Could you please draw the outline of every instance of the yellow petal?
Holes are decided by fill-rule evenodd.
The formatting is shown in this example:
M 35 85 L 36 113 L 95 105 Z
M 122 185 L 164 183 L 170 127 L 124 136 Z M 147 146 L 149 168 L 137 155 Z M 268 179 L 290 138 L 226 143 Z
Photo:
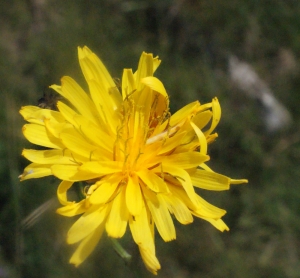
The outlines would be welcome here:
M 22 153 L 23 156 L 32 162 L 42 164 L 76 164 L 74 160 L 74 155 L 68 150 L 42 150 L 24 149 Z
M 166 91 L 162 82 L 157 78 L 152 76 L 149 76 L 142 79 L 141 82 L 142 83 L 149 87 L 153 90 L 159 93 L 164 96 L 167 100 L 168 99 L 168 95 Z
M 92 97 L 98 112 L 98 117 L 100 117 L 102 121 L 102 128 L 108 131 L 109 132 L 115 132 L 116 128 L 119 123 L 119 116 L 117 108 L 115 105 L 114 101 L 108 93 L 104 91 L 102 91 L 103 89 L 99 83 L 98 84 L 95 80 L 91 80 L 88 82 L 91 96 Z
M 248 183 L 248 180 L 246 179 L 230 179 L 230 184 L 239 184 Z
M 188 118 L 197 113 L 200 107 L 200 103 L 197 101 L 195 101 L 185 106 L 172 115 L 170 119 L 169 125 L 171 126 L 175 126 L 182 122 L 182 121 L 186 121 Z
M 50 148 L 59 149 L 63 149 L 64 147 L 60 140 L 56 138 L 49 133 L 44 126 L 35 124 L 27 124 L 25 125 L 24 125 L 22 130 L 25 137 L 28 141 L 34 144 Z
M 126 206 L 125 199 L 125 189 L 123 188 L 115 198 L 113 201 L 112 205 L 111 210 L 107 219 L 106 224 L 106 229 L 108 236 L 116 238 L 121 238 L 124 234 L 126 230 L 127 224 L 129 218 L 129 214 Z
M 162 197 L 165 201 L 167 205 L 170 212 L 174 214 L 177 220 L 182 224 L 188 224 L 193 222 L 193 218 L 191 213 L 187 206 L 184 204 L 185 203 L 175 196 L 169 195 L 162 195 Z
M 152 108 L 153 110 L 153 106 L 155 101 L 152 100 L 152 96 L 153 94 L 151 89 L 147 87 L 146 87 L 141 91 L 137 91 L 133 92 L 131 98 L 134 98 L 135 104 L 138 109 L 137 110 L 135 119 L 138 124 L 139 128 L 146 126 L 149 124 L 149 119 L 151 111 Z M 156 110 L 155 108 L 155 112 L 159 113 L 157 109 Z M 158 99 L 159 98 L 155 99 L 158 100 Z M 157 108 L 157 104 L 156 107 Z
M 20 109 L 19 113 L 23 116 L 24 120 L 29 121 L 31 123 L 41 124 L 41 120 L 39 119 L 33 118 L 31 115 L 35 112 L 41 110 L 41 108 L 37 106 L 24 106 Z
M 152 114 L 151 117 L 162 123 L 166 118 L 168 113 L 169 113 L 169 98 L 155 91 L 153 91 L 152 94 L 151 109 Z M 146 105 L 150 106 L 149 104 Z M 147 88 L 146 86 L 145 90 Z M 158 127 L 160 125 L 159 123 Z
M 121 95 L 116 86 L 112 78 L 100 59 L 86 47 L 82 48 L 84 49 L 78 48 L 79 62 L 83 73 L 88 83 L 92 80 L 95 80 L 99 84 L 100 88 L 100 93 L 109 96 L 112 101 L 112 108 L 116 111 L 119 107 L 122 101 Z M 93 100 L 96 106 L 98 104 L 96 101 L 96 95 L 92 95 Z
M 206 137 L 207 141 L 207 144 L 209 144 L 215 141 L 215 140 L 218 136 L 218 134 L 216 133 L 212 133 L 214 134 L 211 134 Z
M 205 170 L 210 172 L 214 172 L 207 164 L 203 163 L 198 166 Z
M 220 120 L 221 116 L 221 108 L 217 98 L 214 98 L 212 101 L 212 111 L 213 115 L 212 119 L 211 126 L 204 134 L 207 136 L 212 133 L 212 132 L 218 124 Z
M 142 82 L 140 81 L 145 77 L 154 75 L 153 74 L 153 56 L 154 55 L 143 52 L 140 58 L 137 71 L 136 72 L 134 75 L 136 79 L 136 83 L 137 89 L 139 92 L 143 87 L 144 86 Z
M 168 165 L 164 165 L 163 168 L 164 172 L 168 173 L 177 179 L 181 184 L 183 188 L 187 194 L 193 204 L 194 203 L 196 206 L 198 203 L 196 195 L 197 197 L 197 195 L 194 190 L 191 179 L 188 173 L 184 170 L 180 168 Z
M 166 184 L 161 177 L 151 171 L 147 170 L 142 170 L 137 172 L 137 174 L 139 177 L 149 188 L 150 189 L 155 192 L 169 192 L 168 188 L 167 188 Z
M 54 89 L 64 97 L 76 108 L 79 113 L 83 115 L 87 118 L 94 123 L 97 123 L 96 113 L 96 109 L 93 102 L 91 100 L 81 87 L 78 85 L 76 81 L 71 78 L 67 76 L 66 76 L 61 79 L 62 86 L 57 91 L 57 86 L 55 85 L 50 86 L 50 88 Z
M 124 100 L 136 90 L 136 86 L 133 74 L 131 69 L 124 69 L 122 79 L 122 94 L 123 100 Z
M 193 116 L 192 122 L 200 129 L 202 129 L 208 124 L 212 117 L 212 112 L 208 110 L 198 113 L 194 118 Z
M 72 217 L 77 215 L 85 213 L 87 210 L 86 204 L 86 200 L 85 199 L 77 203 L 72 203 L 70 202 L 69 204 L 59 208 L 56 211 L 56 213 L 60 214 L 60 215 L 68 217 Z
M 191 173 L 191 179 L 194 186 L 204 189 L 217 191 L 228 190 L 230 187 L 230 178 L 227 177 L 223 175 L 213 172 L 211 172 L 204 170 L 197 169 L 197 170 Z
M 103 153 L 99 150 L 100 148 L 91 144 L 79 133 L 75 130 L 68 130 L 61 133 L 60 136 L 62 143 L 72 152 L 86 158 L 88 160 L 96 160 L 101 159 L 99 160 L 104 160 Z
M 190 123 L 194 130 L 197 136 L 199 141 L 200 153 L 204 155 L 206 155 L 207 151 L 207 143 L 206 138 L 203 132 L 192 122 Z
M 215 220 L 215 219 L 200 217 L 203 219 L 209 222 L 216 228 L 222 232 L 226 230 L 227 231 L 229 231 L 229 227 L 224 223 L 222 219 L 219 219 Z
M 183 139 L 186 135 L 186 134 L 185 130 L 184 132 L 177 133 L 173 136 L 170 138 L 166 138 L 165 142 L 164 142 L 162 147 L 160 151 L 159 150 L 159 154 L 167 153 L 172 150 L 176 148 L 178 146 L 183 143 Z
M 59 202 L 63 205 L 68 205 L 73 202 L 69 202 L 67 198 L 67 191 L 73 184 L 73 182 L 66 181 L 62 181 L 58 187 L 57 191 L 57 195 Z
M 167 207 L 167 205 L 165 201 L 161 196 L 161 194 L 158 194 L 157 196 L 159 203 L 158 207 L 155 205 L 150 201 L 146 199 L 147 203 L 148 206 L 156 226 L 160 234 L 164 241 L 170 241 L 176 239 L 176 234 L 174 224 Z
M 191 211 L 195 216 L 202 218 L 202 217 L 206 217 L 216 219 L 218 219 L 223 216 L 226 212 L 226 211 L 215 206 L 214 206 L 206 201 L 195 193 L 196 203 L 191 202 L 190 198 L 189 197 L 180 187 L 176 186 L 169 185 L 169 186 L 171 193 L 177 197 L 186 204 L 186 205 Z
M 128 182 L 126 188 L 126 204 L 129 212 L 134 216 L 136 216 L 140 214 L 143 206 L 144 206 L 144 201 L 141 190 L 139 182 L 137 177 L 133 176 L 128 178 Z
M 195 131 L 193 130 L 192 132 L 188 132 L 186 136 L 183 139 L 181 143 L 181 145 L 177 146 L 175 150 L 174 149 L 173 154 L 180 153 L 185 153 L 189 152 L 198 151 L 199 147 L 199 140 L 195 135 Z
M 159 66 L 161 62 L 161 59 L 160 61 L 158 56 L 157 56 L 153 58 L 153 73 L 156 71 Z
M 21 115 L 25 118 L 24 119 L 31 123 L 35 123 L 40 125 L 44 125 L 44 120 L 47 119 L 51 119 L 57 122 L 62 122 L 65 120 L 59 112 L 48 109 L 43 109 L 39 107 L 35 106 L 24 106 L 20 111 Z
M 70 245 L 77 242 L 83 239 L 88 236 L 92 233 L 103 223 L 106 218 L 108 210 L 110 206 L 111 205 L 107 205 L 103 206 L 93 206 L 78 219 L 72 226 L 68 232 L 67 241 Z
M 140 214 L 136 216 L 132 216 L 132 214 L 129 218 L 129 226 L 134 240 L 136 244 L 146 244 L 146 246 L 149 241 L 153 241 L 153 237 L 152 230 L 153 222 L 150 215 L 147 211 L 147 208 L 143 205 Z
M 121 180 L 121 176 L 115 175 L 110 177 L 109 177 L 102 180 L 96 183 L 98 187 L 92 194 L 89 199 L 90 203 L 95 205 L 96 204 L 103 204 L 109 202 L 113 195 L 118 193 L 117 189 Z
M 81 171 L 78 169 L 78 165 L 52 165 L 51 168 L 53 175 L 62 180 L 71 181 L 84 181 L 91 180 L 98 177 L 100 175 L 93 173 Z
M 146 267 L 152 274 L 157 275 L 157 269 L 158 271 L 161 267 L 159 262 L 155 255 L 155 252 L 151 249 L 153 248 L 149 248 L 149 246 L 139 245 L 139 250 L 144 263 Z
M 219 219 L 220 218 L 226 214 L 226 211 L 215 206 L 209 203 L 202 198 L 198 195 L 197 194 L 197 198 L 199 205 L 192 213 L 198 217 L 207 217 L 215 219 Z
M 122 172 L 123 166 L 123 162 L 117 161 L 89 161 L 84 163 L 82 164 L 84 165 L 80 166 L 80 170 L 96 174 L 99 176 L 116 173 L 121 172 Z
M 104 224 L 102 223 L 80 243 L 76 250 L 70 259 L 70 263 L 75 265 L 77 267 L 89 256 L 96 246 L 100 239 L 103 233 L 104 229 Z
M 181 187 L 177 185 L 168 184 L 171 194 L 176 197 L 184 203 L 191 211 L 196 210 L 199 208 L 199 203 L 198 205 L 192 202 L 191 200 L 184 189 Z M 197 198 L 195 195 L 195 199 Z M 196 196 L 196 193 L 195 194 Z
M 101 83 L 103 87 L 102 91 L 106 92 L 110 88 L 115 86 L 115 84 L 113 80 L 102 61 L 89 49 L 86 46 L 83 48 L 78 47 L 78 55 L 81 68 L 86 80 L 88 81 L 91 80 L 96 80 L 100 85 Z
M 149 144 L 151 145 L 146 145 L 142 156 L 140 157 L 141 165 L 146 165 L 148 166 L 144 168 L 153 168 L 153 164 L 154 165 L 161 163 L 163 156 L 158 156 L 158 154 L 161 148 L 161 142 L 157 142 L 153 143 Z
M 112 152 L 114 144 L 113 140 L 112 140 L 110 135 L 106 133 L 103 129 L 98 128 L 98 126 L 94 124 L 82 116 L 80 115 L 74 115 L 74 120 L 80 128 L 80 132 L 93 144 L 100 147 L 102 152 L 106 152 L 105 153 L 107 157 L 112 159 Z
M 202 163 L 209 160 L 209 156 L 200 153 L 198 152 L 193 151 L 189 152 L 181 153 L 165 156 L 162 162 L 164 167 L 167 165 L 184 169 L 188 169 L 193 168 L 198 166 Z
M 33 178 L 39 178 L 47 176 L 52 175 L 51 166 L 52 165 L 45 165 L 41 164 L 31 163 L 24 169 L 24 172 L 18 177 L 22 180 L 21 181 Z
M 61 132 L 62 134 L 63 130 L 64 132 L 67 130 L 74 129 L 74 126 L 66 121 L 64 119 L 64 122 L 60 123 L 51 119 L 45 119 L 44 122 L 46 128 L 48 133 L 50 134 L 56 138 L 59 138 Z
M 71 124 L 76 128 L 78 128 L 80 127 L 76 125 L 78 124 L 74 121 L 74 116 L 79 114 L 74 111 L 74 110 L 64 103 L 60 101 L 57 102 L 57 107 L 59 110 L 59 111 L 66 121 Z

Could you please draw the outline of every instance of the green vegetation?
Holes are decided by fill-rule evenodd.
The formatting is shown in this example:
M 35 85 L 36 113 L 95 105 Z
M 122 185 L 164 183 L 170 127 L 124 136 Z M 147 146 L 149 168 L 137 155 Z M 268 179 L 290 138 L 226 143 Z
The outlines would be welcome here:
M 299 184 L 300 176 L 300 73 L 299 69 L 300 37 L 300 2 L 291 0 L 267 1 L 206 0 L 166 1 L 79 0 L 75 1 L 42 0 L 3 1 L 0 13 L 0 76 L 2 107 L 0 111 L 1 132 L 0 143 L 0 277 L 67 277 L 153 277 L 146 271 L 129 234 L 120 242 L 133 257 L 133 264 L 129 266 L 115 253 L 109 240 L 104 236 L 94 252 L 82 266 L 75 268 L 67 263 L 75 247 L 65 244 L 66 234 L 73 221 L 55 214 L 58 203 L 51 203 L 48 210 L 31 225 L 23 226 L 22 221 L 37 208 L 55 196 L 58 180 L 50 178 L 20 182 L 17 177 L 28 162 L 20 156 L 23 147 L 32 147 L 22 136 L 21 128 L 24 123 L 18 112 L 22 105 L 36 104 L 49 85 L 60 82 L 62 75 L 72 76 L 84 86 L 77 59 L 77 46 L 86 45 L 101 57 L 113 76 L 120 78 L 124 67 L 135 67 L 142 51 L 152 52 L 163 60 L 157 74 L 171 96 L 171 107 L 173 111 L 196 99 L 204 103 L 217 95 L 222 107 L 222 119 L 217 131 L 220 137 L 210 147 L 211 167 L 218 172 L 237 178 L 249 178 L 249 184 L 233 186 L 229 192 L 203 193 L 210 202 L 228 210 L 225 220 L 231 229 L 229 233 L 220 233 L 207 223 L 198 219 L 188 226 L 177 225 L 177 240 L 166 244 L 156 235 L 157 254 L 162 266 L 158 277 L 244 277 L 270 277 L 274 278 L 299 277 L 300 269 L 300 188 Z M 267 132 L 260 115 L 261 107 L 231 84 L 228 73 L 228 58 L 232 53 L 252 65 L 261 78 L 267 82 L 278 100 L 287 107 L 293 118 L 292 126 L 272 134 Z

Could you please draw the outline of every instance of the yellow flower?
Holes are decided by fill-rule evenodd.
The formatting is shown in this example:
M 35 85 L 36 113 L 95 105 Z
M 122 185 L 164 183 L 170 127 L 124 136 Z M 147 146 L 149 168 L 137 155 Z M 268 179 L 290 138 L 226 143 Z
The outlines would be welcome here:
M 53 175 L 62 180 L 56 193 L 62 206 L 56 212 L 67 217 L 83 214 L 69 230 L 67 240 L 69 244 L 80 243 L 69 261 L 77 266 L 81 264 L 93 250 L 100 239 L 104 229 L 111 238 L 121 238 L 124 234 L 128 224 L 134 240 L 139 248 L 141 256 L 148 270 L 155 274 L 160 267 L 159 261 L 156 257 L 154 239 L 154 225 L 164 241 L 174 240 L 176 236 L 172 215 L 182 224 L 192 223 L 194 216 L 204 219 L 221 231 L 229 229 L 221 219 L 225 211 L 208 203 L 195 192 L 194 187 L 217 191 L 229 189 L 230 184 L 248 182 L 244 180 L 234 180 L 214 172 L 205 164 L 209 159 L 206 146 L 218 136 L 213 132 L 221 117 L 221 110 L 216 97 L 209 103 L 202 105 L 197 101 L 187 105 L 174 114 L 170 115 L 168 95 L 161 81 L 153 76 L 160 63 L 158 57 L 153 58 L 152 54 L 142 53 L 137 70 L 134 74 L 131 69 L 124 69 L 119 89 L 98 57 L 86 47 L 78 49 L 79 62 L 89 88 L 89 95 L 71 78 L 66 76 L 61 79 L 61 86 L 55 85 L 50 86 L 67 101 L 58 101 L 57 105 L 58 111 L 32 106 L 24 106 L 20 112 L 28 123 L 23 128 L 24 135 L 31 143 L 48 148 L 44 150 L 24 149 L 22 155 L 32 162 L 20 177 L 23 180 Z M 86 182 L 85 198 L 79 202 L 67 200 L 67 192 L 74 183 L 81 181 Z

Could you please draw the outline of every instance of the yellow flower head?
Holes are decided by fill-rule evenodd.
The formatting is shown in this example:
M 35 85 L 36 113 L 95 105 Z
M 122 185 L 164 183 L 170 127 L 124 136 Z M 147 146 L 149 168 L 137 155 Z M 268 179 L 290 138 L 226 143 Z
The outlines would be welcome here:
M 79 62 L 89 88 L 89 95 L 71 78 L 66 76 L 61 79 L 61 86 L 55 85 L 50 86 L 68 102 L 58 101 L 56 111 L 35 106 L 24 106 L 20 112 L 28 123 L 23 128 L 24 135 L 31 143 L 48 148 L 44 150 L 24 149 L 22 155 L 32 162 L 24 171 L 21 180 L 53 175 L 62 180 L 56 193 L 62 206 L 56 212 L 67 217 L 83 214 L 68 231 L 67 242 L 71 244 L 80 242 L 70 261 L 77 266 L 83 262 L 93 250 L 100 239 L 104 229 L 111 238 L 121 238 L 124 234 L 128 224 L 134 240 L 138 246 L 143 260 L 148 270 L 155 274 L 160 266 L 155 254 L 154 225 L 165 242 L 177 238 L 171 214 L 182 224 L 192 223 L 194 215 L 209 222 L 221 231 L 229 229 L 221 219 L 225 211 L 208 203 L 195 192 L 194 187 L 217 191 L 229 189 L 230 183 L 241 183 L 247 180 L 234 180 L 214 172 L 205 164 L 209 159 L 207 152 L 207 144 L 213 141 L 218 135 L 212 133 L 220 120 L 221 112 L 217 98 L 210 103 L 202 105 L 197 101 L 187 105 L 171 116 L 169 110 L 169 102 L 168 95 L 161 81 L 153 76 L 160 63 L 159 59 L 151 54 L 142 53 L 137 70 L 134 74 L 131 69 L 124 69 L 120 89 L 116 84 L 99 58 L 86 47 L 78 49 Z M 67 192 L 75 182 L 85 182 L 85 198 L 78 202 L 68 200 Z

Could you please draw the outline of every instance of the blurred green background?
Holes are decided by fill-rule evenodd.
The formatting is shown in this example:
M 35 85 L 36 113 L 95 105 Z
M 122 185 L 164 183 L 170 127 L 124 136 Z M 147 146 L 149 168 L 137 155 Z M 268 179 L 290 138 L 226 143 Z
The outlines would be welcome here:
M 121 243 L 133 256 L 133 264 L 129 266 L 115 253 L 109 240 L 104 236 L 93 254 L 78 269 L 67 263 L 75 247 L 65 244 L 66 234 L 73 221 L 55 214 L 58 205 L 55 201 L 44 203 L 54 198 L 59 181 L 54 178 L 31 180 L 20 183 L 17 177 L 28 163 L 20 154 L 24 147 L 32 147 L 23 137 L 21 129 L 24 122 L 18 112 L 22 105 L 36 104 L 50 84 L 59 84 L 63 75 L 70 75 L 86 87 L 77 61 L 77 47 L 86 45 L 101 57 L 113 77 L 120 78 L 124 67 L 136 69 L 139 57 L 142 51 L 152 52 L 163 60 L 156 75 L 162 80 L 171 98 L 171 111 L 175 110 L 190 102 L 199 99 L 202 103 L 209 102 L 214 95 L 219 98 L 222 108 L 222 118 L 217 130 L 219 137 L 209 150 L 211 158 L 209 165 L 216 171 L 234 178 L 249 178 L 249 184 L 234 186 L 227 192 L 198 192 L 209 201 L 227 210 L 227 214 L 224 219 L 231 228 L 230 232 L 221 233 L 207 223 L 196 218 L 191 225 L 183 226 L 176 223 L 177 241 L 166 243 L 156 236 L 157 256 L 163 266 L 157 277 L 193 278 L 198 277 L 275 277 L 300 277 L 300 163 L 300 73 L 299 69 L 300 47 L 300 2 L 291 0 L 239 0 L 200 0 L 154 1 L 88 0 L 14 0 L 1 2 L 0 17 L 0 68 L 1 100 L 0 119 L 1 123 L 0 152 L 0 277 L 130 277 L 154 277 L 145 270 L 129 231 Z M 274 96 L 281 105 L 285 106 L 293 119 L 274 131 L 269 130 L 265 120 L 271 108 L 263 106 L 260 97 L 251 97 L 242 87 L 235 84 L 229 74 L 229 59 L 232 55 L 249 64 L 273 92 Z M 46 211 L 41 217 L 33 217 L 34 222 L 24 225 L 24 221 L 36 208 L 39 212 L 48 205 Z

